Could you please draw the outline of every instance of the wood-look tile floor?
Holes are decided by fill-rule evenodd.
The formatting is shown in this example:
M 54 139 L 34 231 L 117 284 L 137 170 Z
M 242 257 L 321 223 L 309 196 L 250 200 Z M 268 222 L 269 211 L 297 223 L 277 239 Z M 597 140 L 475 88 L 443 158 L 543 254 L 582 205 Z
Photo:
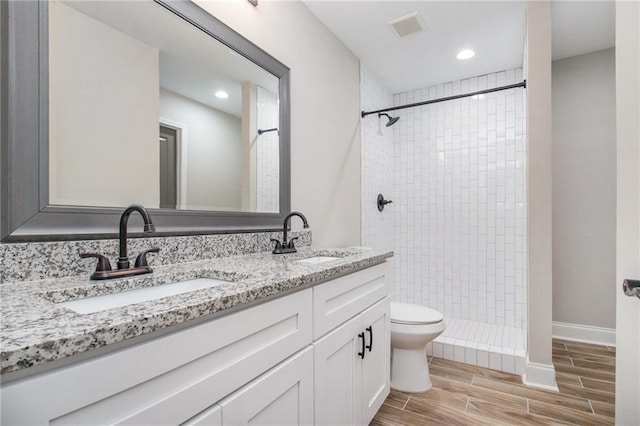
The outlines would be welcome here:
M 370 425 L 495 425 L 499 424 L 522 425 L 574 424 L 585 425 L 614 425 L 615 379 L 615 348 L 553 339 L 553 362 L 556 370 L 559 393 L 523 386 L 520 376 L 437 358 L 428 358 L 433 386 L 431 390 L 422 394 L 392 391 Z

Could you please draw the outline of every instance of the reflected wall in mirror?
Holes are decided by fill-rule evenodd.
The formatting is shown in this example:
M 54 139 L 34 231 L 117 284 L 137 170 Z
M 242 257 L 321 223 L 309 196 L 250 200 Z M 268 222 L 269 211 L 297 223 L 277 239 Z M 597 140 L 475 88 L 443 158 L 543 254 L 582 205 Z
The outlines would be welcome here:
M 251 212 L 280 212 L 279 79 L 165 8 L 150 1 L 123 2 L 61 1 L 49 1 L 49 205 L 123 207 L 135 202 L 150 208 Z

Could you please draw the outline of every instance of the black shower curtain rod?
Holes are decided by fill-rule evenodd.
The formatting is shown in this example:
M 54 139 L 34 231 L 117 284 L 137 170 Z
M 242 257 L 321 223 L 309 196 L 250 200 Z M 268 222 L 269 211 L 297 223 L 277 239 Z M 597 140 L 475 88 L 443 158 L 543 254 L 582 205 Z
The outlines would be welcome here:
M 361 118 L 371 114 L 388 112 L 408 108 L 426 105 L 436 103 L 458 99 L 473 96 L 495 92 L 519 87 L 526 88 L 526 80 L 523 80 L 522 82 L 505 86 L 482 90 L 465 94 L 457 95 L 436 99 L 387 108 L 368 112 L 361 111 Z

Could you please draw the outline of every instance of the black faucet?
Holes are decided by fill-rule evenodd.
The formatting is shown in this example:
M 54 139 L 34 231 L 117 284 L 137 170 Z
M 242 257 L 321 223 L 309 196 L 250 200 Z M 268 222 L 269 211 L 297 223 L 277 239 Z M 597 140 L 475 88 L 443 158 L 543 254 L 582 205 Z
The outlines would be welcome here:
M 146 257 L 147 253 L 158 253 L 160 248 L 152 248 L 144 251 L 137 256 L 134 267 L 130 267 L 130 264 L 127 251 L 127 227 L 129 216 L 135 211 L 141 214 L 144 221 L 144 233 L 155 233 L 155 228 L 148 212 L 142 205 L 130 205 L 123 213 L 120 218 L 119 239 L 119 257 L 117 263 L 117 270 L 112 270 L 108 257 L 95 253 L 80 253 L 81 258 L 97 257 L 98 261 L 95 272 L 89 277 L 93 280 L 99 280 L 124 277 L 149 273 L 154 272 L 149 266 Z
M 281 242 L 276 239 L 271 239 L 271 241 L 276 243 L 273 251 L 271 252 L 274 254 L 280 254 L 293 253 L 297 252 L 293 241 L 299 238 L 295 237 L 288 241 L 288 234 L 289 222 L 292 216 L 297 216 L 302 219 L 304 229 L 309 227 L 306 217 L 302 213 L 298 212 L 292 212 L 284 218 L 283 232 L 283 241 Z
M 142 216 L 144 223 L 144 233 L 151 233 L 155 232 L 155 227 L 148 212 L 143 206 L 134 204 L 125 209 L 120 219 L 119 236 L 119 257 L 117 263 L 118 270 L 130 268 L 130 265 L 127 253 L 127 228 L 129 216 L 136 210 Z

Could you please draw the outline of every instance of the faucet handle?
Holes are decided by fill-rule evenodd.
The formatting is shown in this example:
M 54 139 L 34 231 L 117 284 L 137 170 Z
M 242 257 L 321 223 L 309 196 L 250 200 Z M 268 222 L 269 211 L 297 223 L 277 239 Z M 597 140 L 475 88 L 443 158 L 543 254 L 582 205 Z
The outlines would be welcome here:
M 144 251 L 137 256 L 134 267 L 145 267 L 149 266 L 147 260 L 146 255 L 149 253 L 158 253 L 160 249 L 157 247 L 155 247 Z
M 283 244 L 278 240 L 273 238 L 270 239 L 271 242 L 275 242 L 275 249 L 279 249 L 283 248 Z
M 85 258 L 90 258 L 95 257 L 98 261 L 95 272 L 111 271 L 112 270 L 110 262 L 107 257 L 100 254 L 94 253 L 79 253 L 79 256 L 84 259 Z
M 286 246 L 286 248 L 295 249 L 294 240 L 297 240 L 298 238 L 299 237 L 294 237 L 290 239 Z

